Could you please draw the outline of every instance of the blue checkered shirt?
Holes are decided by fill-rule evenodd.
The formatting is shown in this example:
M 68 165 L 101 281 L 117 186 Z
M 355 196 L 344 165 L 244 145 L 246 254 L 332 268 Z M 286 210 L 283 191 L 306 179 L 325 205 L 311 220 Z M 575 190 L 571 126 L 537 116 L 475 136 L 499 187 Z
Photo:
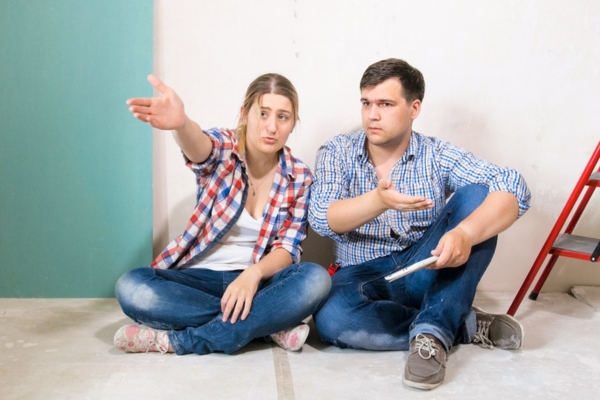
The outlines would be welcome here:
M 469 184 L 480 184 L 488 186 L 490 191 L 506 191 L 515 195 L 519 204 L 519 218 L 530 206 L 531 194 L 522 176 L 514 169 L 498 166 L 476 157 L 471 153 L 448 142 L 412 132 L 409 145 L 404 155 L 394 166 L 390 173 L 390 178 L 398 191 L 411 196 L 424 196 L 434 201 L 434 208 L 410 212 L 388 210 L 369 222 L 355 230 L 339 236 L 329 228 L 325 213 L 334 201 L 356 197 L 377 188 L 378 180 L 374 167 L 368 156 L 365 144 L 366 136 L 363 130 L 354 133 L 338 135 L 328 141 L 318 151 L 309 209 L 309 222 L 314 231 L 323 236 L 336 240 L 336 257 L 341 266 L 355 265 L 405 249 L 418 241 L 440 213 L 450 195 L 459 188 Z M 395 238 L 390 234 L 393 229 Z

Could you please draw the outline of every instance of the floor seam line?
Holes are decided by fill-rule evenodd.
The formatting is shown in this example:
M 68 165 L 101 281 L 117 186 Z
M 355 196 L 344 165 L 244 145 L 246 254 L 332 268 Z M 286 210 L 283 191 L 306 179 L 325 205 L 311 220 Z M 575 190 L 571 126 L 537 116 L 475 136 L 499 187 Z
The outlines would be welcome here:
M 295 395 L 293 387 L 293 383 L 287 351 L 272 343 L 272 349 L 276 382 L 277 390 L 278 400 L 295 400 Z

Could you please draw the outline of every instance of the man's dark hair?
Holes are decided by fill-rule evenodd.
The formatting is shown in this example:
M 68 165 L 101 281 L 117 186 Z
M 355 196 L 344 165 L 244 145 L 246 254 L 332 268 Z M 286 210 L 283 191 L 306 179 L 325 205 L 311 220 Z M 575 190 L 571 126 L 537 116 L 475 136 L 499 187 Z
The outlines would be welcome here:
M 400 59 L 391 58 L 374 63 L 369 66 L 364 73 L 360 83 L 360 89 L 375 86 L 391 78 L 396 78 L 400 80 L 404 92 L 403 94 L 408 103 L 418 98 L 421 102 L 424 98 L 425 84 L 424 77 L 420 71 L 409 64 L 405 61 Z

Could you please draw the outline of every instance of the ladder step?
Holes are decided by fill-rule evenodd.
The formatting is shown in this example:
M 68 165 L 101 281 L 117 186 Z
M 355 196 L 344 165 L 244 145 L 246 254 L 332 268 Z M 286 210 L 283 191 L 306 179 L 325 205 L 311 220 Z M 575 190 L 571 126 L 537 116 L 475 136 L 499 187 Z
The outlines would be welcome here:
M 512 316 L 515 314 L 528 289 L 533 283 L 541 267 L 545 264 L 545 267 L 530 296 L 531 300 L 537 298 L 558 257 L 567 257 L 581 260 L 585 260 L 600 264 L 600 240 L 571 234 L 575 228 L 594 191 L 600 188 L 600 141 L 596 147 L 568 200 L 564 207 L 517 294 L 507 313 Z M 569 232 L 558 235 L 563 229 L 566 222 L 568 227 L 562 232 Z M 576 211 L 571 215 L 573 207 L 579 202 Z M 595 225 L 594 235 L 600 233 Z M 553 255 L 548 260 L 548 254 Z M 584 192 L 584 186 L 588 187 Z
M 568 234 L 561 234 L 556 240 L 551 250 L 565 250 L 571 252 L 582 253 L 588 256 L 591 256 L 599 242 L 599 239 Z

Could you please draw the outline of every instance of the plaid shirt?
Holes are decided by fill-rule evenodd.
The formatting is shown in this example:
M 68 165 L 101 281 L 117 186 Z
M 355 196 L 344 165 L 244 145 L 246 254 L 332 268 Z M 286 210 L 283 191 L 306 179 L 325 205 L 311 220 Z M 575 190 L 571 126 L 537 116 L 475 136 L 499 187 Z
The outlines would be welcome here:
M 197 197 L 197 204 L 183 234 L 172 241 L 162 253 L 152 262 L 151 267 L 160 269 L 177 268 L 185 268 L 185 264 L 194 258 L 199 257 L 215 245 L 237 221 L 244 207 L 248 193 L 245 161 L 239 153 L 236 136 L 232 130 L 214 128 L 205 132 L 213 143 L 212 152 L 208 159 L 200 164 L 191 162 L 186 157 L 186 165 L 192 169 L 196 176 L 198 186 Z M 270 199 L 263 212 L 263 221 L 257 243 L 253 251 L 253 262 L 258 262 L 263 256 L 277 248 L 284 248 L 290 253 L 294 262 L 299 262 L 301 251 L 300 245 L 306 236 L 307 222 L 307 210 L 312 176 L 308 167 L 302 162 L 291 155 L 289 148 L 283 147 L 271 190 Z
M 349 135 L 337 135 L 320 148 L 317 157 L 311 203 L 309 207 L 309 221 L 313 229 L 320 235 L 334 239 L 336 243 L 336 257 L 341 266 L 355 265 L 405 249 L 417 242 L 439 214 L 449 196 L 459 188 L 469 184 L 480 184 L 488 186 L 490 191 L 506 191 L 515 195 L 519 204 L 519 218 L 529 208 L 531 195 L 522 176 L 515 169 L 502 168 L 476 157 L 471 153 L 445 141 L 412 132 L 409 145 L 403 157 L 395 164 L 390 173 L 390 178 L 398 191 L 411 196 L 424 196 L 434 201 L 433 209 L 408 212 L 388 210 L 369 222 L 355 230 L 339 236 L 329 228 L 326 216 L 327 209 L 335 201 L 358 196 L 377 188 L 378 179 L 373 165 L 369 159 L 365 144 L 366 136 L 362 130 Z M 392 238 L 391 229 L 396 235 Z

